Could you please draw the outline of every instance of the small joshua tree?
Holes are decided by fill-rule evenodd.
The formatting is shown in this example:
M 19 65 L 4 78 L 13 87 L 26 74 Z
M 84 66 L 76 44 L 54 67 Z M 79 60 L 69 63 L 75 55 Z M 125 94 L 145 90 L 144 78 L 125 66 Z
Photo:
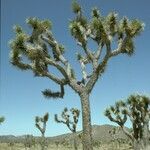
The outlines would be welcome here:
M 97 148 L 100 148 L 101 144 L 101 141 L 97 140 L 95 141 L 93 141 L 93 146 Z
M 84 143 L 82 143 L 83 141 L 83 132 L 79 132 L 78 135 L 77 135 L 82 144 Z M 92 143 L 93 145 L 93 142 Z
M 117 150 L 118 148 L 118 146 L 120 150 L 120 146 L 121 140 L 118 136 L 119 131 L 120 133 L 120 128 L 113 127 L 112 130 L 109 131 L 109 133 L 112 138 L 111 140 Z
M 64 147 L 68 147 L 70 144 L 69 143 L 65 138 L 61 143 Z
M 134 40 L 143 30 L 143 23 L 136 19 L 134 20 L 130 20 L 126 17 L 119 19 L 118 15 L 114 12 L 109 13 L 107 16 L 103 16 L 96 7 L 92 9 L 91 18 L 90 20 L 84 16 L 82 8 L 76 1 L 74 1 L 72 7 L 75 17 L 70 21 L 69 26 L 70 32 L 73 37 L 76 41 L 77 45 L 81 48 L 82 52 L 78 51 L 77 54 L 77 61 L 80 65 L 81 70 L 75 67 L 73 67 L 64 54 L 65 50 L 64 46 L 57 41 L 52 32 L 52 28 L 50 20 L 40 20 L 37 18 L 31 18 L 27 19 L 27 24 L 31 27 L 32 31 L 31 35 L 27 34 L 23 30 L 19 25 L 15 27 L 16 38 L 13 39 L 10 45 L 12 50 L 11 53 L 11 63 L 15 66 L 22 70 L 31 70 L 36 77 L 44 77 L 48 78 L 55 83 L 60 87 L 60 91 L 56 92 L 49 89 L 44 90 L 43 93 L 46 97 L 51 98 L 63 98 L 65 93 L 65 86 L 70 86 L 79 96 L 81 101 L 82 111 L 83 140 L 83 150 L 93 150 L 92 143 L 91 113 L 90 110 L 90 95 L 95 85 L 99 78 L 105 71 L 108 63 L 110 59 L 122 54 L 125 54 L 131 56 L 134 52 Z M 49 66 L 54 68 L 59 71 L 62 76 L 56 75 L 53 71 L 49 69 Z M 90 48 L 89 41 L 94 41 L 97 46 L 96 50 L 95 48 Z M 80 72 L 81 74 L 78 79 L 77 73 Z M 115 49 L 113 47 L 116 45 Z
M 32 146 L 36 146 L 33 144 L 35 144 L 34 141 L 35 143 L 34 138 L 32 135 L 25 135 L 25 137 L 23 143 L 26 149 L 28 149 L 29 147 L 29 150 Z
M 0 117 L 0 124 L 4 122 L 5 120 L 5 118 L 4 117 Z
M 15 140 L 11 139 L 6 143 L 8 143 L 8 147 L 9 146 L 11 150 L 14 150 Z
M 39 130 L 41 133 L 41 137 L 42 137 L 40 142 L 41 148 L 43 150 L 45 149 L 45 142 L 46 144 L 45 134 L 47 122 L 49 118 L 49 114 L 47 113 L 42 117 L 36 116 L 35 119 L 35 125 Z
M 111 140 L 114 145 L 116 141 L 116 128 L 114 127 L 113 129 L 109 131 L 109 133 L 112 139 Z
M 72 116 L 72 120 L 71 118 L 67 108 L 64 108 L 64 109 L 61 114 L 62 119 L 59 119 L 56 113 L 55 116 L 55 120 L 57 123 L 61 123 L 65 124 L 74 135 L 74 149 L 77 150 L 78 148 L 77 149 L 76 135 L 75 136 L 78 121 L 80 113 L 80 111 L 76 108 L 74 108 L 70 109 L 71 114 Z
M 60 143 L 60 141 L 55 141 L 56 149 L 58 150 L 58 147 Z
M 150 131 L 149 127 L 150 119 L 150 98 L 143 95 L 131 95 L 127 100 L 126 102 L 120 101 L 115 104 L 115 106 L 111 106 L 110 108 L 106 109 L 105 114 L 111 121 L 117 123 L 122 129 L 127 136 L 131 139 L 133 144 L 134 150 L 148 150 L 150 147 Z M 129 132 L 124 126 L 128 118 L 130 119 L 132 126 L 132 132 Z

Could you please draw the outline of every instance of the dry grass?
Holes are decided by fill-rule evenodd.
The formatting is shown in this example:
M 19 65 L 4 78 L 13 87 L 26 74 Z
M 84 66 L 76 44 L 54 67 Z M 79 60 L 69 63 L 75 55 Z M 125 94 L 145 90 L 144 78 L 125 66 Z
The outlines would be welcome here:
M 10 146 L 8 143 L 0 143 L 0 150 L 39 150 L 42 148 L 39 145 L 33 146 L 30 148 L 26 147 L 26 149 L 23 144 L 18 144 L 14 143 L 16 144 Z M 119 146 L 120 145 L 108 144 L 104 144 L 96 147 L 94 147 L 94 150 L 133 150 L 128 146 L 130 145 L 124 144 L 123 144 Z M 73 147 L 69 145 L 68 146 L 58 145 L 58 146 L 55 144 L 50 144 L 52 145 L 48 145 L 48 147 L 44 150 L 73 150 Z M 78 150 L 82 150 L 82 146 L 80 144 Z

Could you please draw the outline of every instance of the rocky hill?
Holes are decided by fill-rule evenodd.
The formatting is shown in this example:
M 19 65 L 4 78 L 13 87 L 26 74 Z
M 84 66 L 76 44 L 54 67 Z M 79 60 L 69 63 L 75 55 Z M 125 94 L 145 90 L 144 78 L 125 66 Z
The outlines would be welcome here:
M 119 140 L 127 141 L 128 139 L 127 137 L 120 128 L 115 126 L 109 125 L 93 125 L 92 128 L 93 140 L 95 141 L 99 141 L 107 143 L 108 142 L 112 142 L 110 141 L 121 139 Z M 53 137 L 47 137 L 47 138 L 50 142 L 54 142 L 59 141 L 59 142 L 68 141 L 68 142 L 72 141 L 73 137 L 74 136 L 70 133 L 66 134 L 65 134 Z M 25 135 L 21 136 L 6 135 L 4 136 L 0 136 L 0 142 L 10 142 L 8 141 L 22 142 L 25 138 L 26 136 Z M 77 136 L 78 141 L 81 141 L 80 136 L 82 132 L 80 131 L 76 133 L 76 138 Z M 40 137 L 34 137 L 38 139 Z M 33 137 L 34 136 L 30 135 L 31 136 Z

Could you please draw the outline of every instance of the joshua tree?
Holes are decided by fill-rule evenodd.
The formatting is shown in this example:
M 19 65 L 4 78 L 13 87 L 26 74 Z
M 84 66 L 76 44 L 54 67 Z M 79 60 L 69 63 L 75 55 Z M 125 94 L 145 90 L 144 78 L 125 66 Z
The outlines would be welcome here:
M 89 20 L 83 15 L 83 11 L 80 5 L 74 0 L 72 7 L 75 16 L 69 23 L 69 27 L 71 34 L 75 39 L 77 44 L 82 51 L 77 53 L 77 60 L 81 67 L 81 72 L 80 79 L 75 74 L 80 71 L 75 67 L 73 70 L 73 67 L 65 56 L 65 50 L 64 46 L 57 41 L 52 33 L 51 27 L 51 22 L 48 20 L 40 20 L 37 18 L 28 18 L 26 21 L 32 30 L 32 34 L 30 35 L 24 32 L 20 26 L 15 26 L 16 39 L 15 37 L 10 43 L 11 49 L 11 63 L 18 68 L 22 70 L 32 70 L 35 76 L 44 77 L 48 78 L 59 86 L 60 86 L 60 91 L 56 92 L 49 89 L 44 90 L 43 93 L 46 97 L 51 98 L 63 98 L 65 91 L 64 87 L 68 85 L 79 95 L 81 103 L 82 108 L 83 138 L 83 150 L 92 150 L 92 141 L 91 120 L 90 105 L 89 96 L 92 91 L 95 84 L 106 69 L 107 64 L 110 59 L 120 54 L 126 54 L 130 56 L 134 53 L 134 38 L 138 35 L 143 31 L 143 23 L 136 19 L 131 21 L 125 17 L 121 19 L 119 19 L 118 15 L 114 12 L 109 13 L 107 16 L 102 16 L 97 8 L 92 8 L 91 19 Z M 90 40 L 94 41 L 97 45 L 97 49 L 89 48 L 89 42 Z M 54 74 L 52 70 L 49 69 L 49 65 L 55 68 L 61 73 L 58 75 Z M 115 44 L 117 48 L 113 49 Z
M 49 118 L 49 114 L 47 113 L 42 117 L 40 117 L 36 116 L 35 119 L 35 125 L 39 130 L 41 133 L 41 137 L 42 137 L 40 141 L 41 149 L 44 150 L 45 148 L 46 141 L 45 137 L 46 125 Z
M 116 149 L 120 149 L 120 146 L 122 139 L 118 137 L 119 131 L 120 133 L 120 128 L 113 127 L 112 130 L 109 131 L 109 133 L 112 138 L 111 140 L 114 145 Z
M 65 138 L 61 143 L 61 145 L 65 146 L 63 147 L 68 147 L 70 145 L 69 142 L 69 140 L 68 142 Z
M 4 117 L 0 117 L 0 124 L 4 122 L 5 120 L 5 118 Z
M 101 144 L 101 141 L 97 140 L 95 141 L 93 141 L 93 146 L 97 148 L 100 148 Z
M 106 109 L 105 114 L 109 119 L 110 120 L 118 124 L 122 129 L 127 136 L 131 139 L 133 144 L 134 150 L 148 150 L 149 147 L 150 149 L 150 131 L 149 127 L 150 119 L 150 98 L 143 95 L 131 95 L 127 100 L 126 102 L 120 101 L 115 104 L 115 106 L 111 106 L 110 108 Z M 128 118 L 130 119 L 132 126 L 132 132 L 129 132 L 124 126 Z
M 116 128 L 114 127 L 113 129 L 109 131 L 109 133 L 112 139 L 111 140 L 114 145 L 116 141 Z
M 11 139 L 12 140 L 10 140 L 7 142 L 9 147 L 10 147 L 11 150 L 14 150 L 15 141 Z
M 33 136 L 31 135 L 25 135 L 25 139 L 24 139 L 23 143 L 26 149 L 31 148 L 33 146 L 35 146 L 35 140 Z
M 61 114 L 62 119 L 59 119 L 56 113 L 55 116 L 55 120 L 56 122 L 65 124 L 74 135 L 74 148 L 75 150 L 79 149 L 77 147 L 76 138 L 76 134 L 75 136 L 78 121 L 80 113 L 80 111 L 78 109 L 74 108 L 70 109 L 72 117 L 72 118 L 71 120 L 70 115 L 67 108 L 64 108 L 64 109 Z
M 60 143 L 60 141 L 55 141 L 56 149 L 58 150 L 58 147 Z

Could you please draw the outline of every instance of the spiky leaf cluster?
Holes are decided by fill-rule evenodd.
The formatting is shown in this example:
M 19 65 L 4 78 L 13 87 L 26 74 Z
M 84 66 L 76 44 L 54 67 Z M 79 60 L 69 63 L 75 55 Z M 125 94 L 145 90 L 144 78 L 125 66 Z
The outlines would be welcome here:
M 131 95 L 126 101 L 126 102 L 121 101 L 117 102 L 114 106 L 110 106 L 105 112 L 105 116 L 106 116 L 112 121 L 116 123 L 122 127 L 123 127 L 127 120 L 127 117 L 129 117 L 132 124 L 133 132 L 134 137 L 135 139 L 142 138 L 144 130 L 143 132 L 143 130 L 145 125 L 148 126 L 150 121 L 150 98 L 146 96 L 142 95 Z
M 115 36 L 115 35 L 117 32 L 117 26 L 118 18 L 116 13 L 110 13 L 107 17 L 107 18 L 106 22 L 108 27 L 108 30 L 110 33 L 109 32 L 110 36 Z
M 76 108 L 74 108 L 70 109 L 71 115 L 69 112 L 68 108 L 64 108 L 64 109 L 61 114 L 61 118 L 63 119 L 59 119 L 57 114 L 55 114 L 55 121 L 58 123 L 62 123 L 66 125 L 67 125 L 67 126 L 72 132 L 76 132 L 77 125 L 80 113 L 80 111 Z M 72 115 L 72 119 L 71 117 Z
M 98 9 L 98 7 L 97 9 L 96 7 L 92 9 L 92 17 L 95 18 L 93 17 L 97 18 L 100 18 L 100 13 Z
M 11 53 L 11 60 L 12 64 L 18 67 L 23 70 L 30 69 L 30 66 L 26 63 L 23 61 L 23 57 L 25 57 L 33 63 L 34 67 L 40 68 L 39 71 L 42 67 L 41 64 L 45 62 L 41 59 L 43 59 L 45 55 L 45 53 L 42 46 L 38 45 L 39 43 L 39 35 L 42 33 L 36 33 L 39 32 L 34 30 L 38 30 L 38 25 L 32 24 L 34 27 L 33 32 L 34 33 L 30 36 L 23 32 L 22 28 L 19 26 L 15 26 L 14 29 L 16 34 L 16 38 L 15 39 L 11 41 L 10 45 L 12 50 Z M 34 20 L 30 19 L 31 23 Z M 40 60 L 35 62 L 36 59 Z M 43 28 L 45 28 L 44 26 Z M 33 62 L 34 60 L 34 63 Z
M 70 28 L 71 35 L 75 37 L 73 38 L 76 38 L 78 41 L 79 42 L 84 46 L 86 45 L 87 40 L 85 34 L 84 36 L 85 30 L 86 29 L 82 26 L 80 22 L 78 22 L 72 21 L 70 24 L 69 28 Z
M 62 55 L 64 52 L 64 47 L 63 45 L 58 43 L 55 39 L 51 32 L 51 22 L 48 20 L 41 20 L 35 17 L 33 18 L 27 18 L 26 22 L 32 30 L 32 32 L 30 35 L 24 32 L 22 28 L 18 25 L 14 26 L 14 29 L 16 36 L 10 43 L 11 51 L 10 55 L 12 64 L 22 70 L 32 70 L 35 76 L 44 76 L 49 78 L 53 81 L 57 83 L 59 82 L 59 84 L 61 87 L 61 91 L 59 92 L 54 92 L 50 90 L 46 89 L 43 93 L 45 97 L 50 98 L 48 97 L 57 98 L 63 98 L 64 92 L 62 80 L 59 80 L 59 78 L 55 77 L 48 68 L 48 66 L 52 66 L 57 68 L 56 65 L 59 66 L 57 64 L 60 60 L 60 58 L 64 65 L 66 62 Z M 61 73 L 62 69 L 61 70 L 61 71 L 58 69 Z
M 71 34 L 84 48 L 87 42 L 87 34 L 85 34 L 88 29 L 88 25 L 86 17 L 85 18 L 82 14 L 82 10 L 80 5 L 75 1 L 74 1 L 72 5 L 73 12 L 77 15 L 75 19 L 74 19 L 70 22 L 69 27 Z
M 114 12 L 109 13 L 107 16 L 102 16 L 97 8 L 93 8 L 92 11 L 92 17 L 90 21 L 87 21 L 87 19 L 83 25 L 79 20 L 86 17 L 83 16 L 83 14 L 80 5 L 75 2 L 74 4 L 76 9 L 73 7 L 73 11 L 76 14 L 76 18 L 71 22 L 70 21 L 70 26 L 71 35 L 80 43 L 85 46 L 87 43 L 88 38 L 92 38 L 93 40 L 99 44 L 102 43 L 105 45 L 112 42 L 114 39 L 117 43 L 121 38 L 121 40 L 125 40 L 123 45 L 122 48 L 122 53 L 127 53 L 128 55 L 132 55 L 134 51 L 134 38 L 142 32 L 144 28 L 144 24 L 140 21 L 136 19 L 130 21 L 125 17 L 124 17 L 121 19 L 119 19 L 118 14 Z M 80 16 L 78 13 L 76 12 L 80 12 Z M 79 11 L 74 11 L 75 10 L 77 10 Z
M 0 124 L 4 122 L 5 120 L 5 118 L 4 117 L 0 117 Z
M 59 98 L 63 98 L 64 94 L 64 86 L 61 85 L 60 91 L 56 92 L 53 91 L 49 89 L 47 89 L 43 91 L 42 90 L 43 95 L 47 98 L 53 98 L 54 99 Z
M 26 21 L 27 24 L 32 28 L 38 30 L 39 34 L 44 32 L 44 31 L 48 30 L 52 28 L 52 23 L 48 20 L 44 20 L 42 21 L 35 17 L 33 18 L 28 18 Z
M 19 26 L 18 25 L 14 27 L 14 29 L 16 36 L 10 43 L 11 51 L 11 56 L 10 54 L 12 64 L 23 70 L 32 69 L 36 76 L 41 76 L 43 73 L 48 71 L 48 66 L 47 68 L 48 63 L 46 63 L 46 58 L 52 59 L 59 60 L 59 56 L 64 53 L 64 47 L 62 44 L 56 43 L 56 42 L 50 30 L 51 30 L 51 22 L 48 20 L 41 20 L 37 18 L 33 17 L 35 18 L 27 18 L 26 23 L 31 27 L 32 31 L 31 35 L 29 35 L 23 31 L 23 29 Z M 29 61 L 23 61 L 25 57 Z
M 81 11 L 81 6 L 76 2 L 78 1 L 74 0 L 72 4 L 72 9 L 74 13 L 80 13 Z

